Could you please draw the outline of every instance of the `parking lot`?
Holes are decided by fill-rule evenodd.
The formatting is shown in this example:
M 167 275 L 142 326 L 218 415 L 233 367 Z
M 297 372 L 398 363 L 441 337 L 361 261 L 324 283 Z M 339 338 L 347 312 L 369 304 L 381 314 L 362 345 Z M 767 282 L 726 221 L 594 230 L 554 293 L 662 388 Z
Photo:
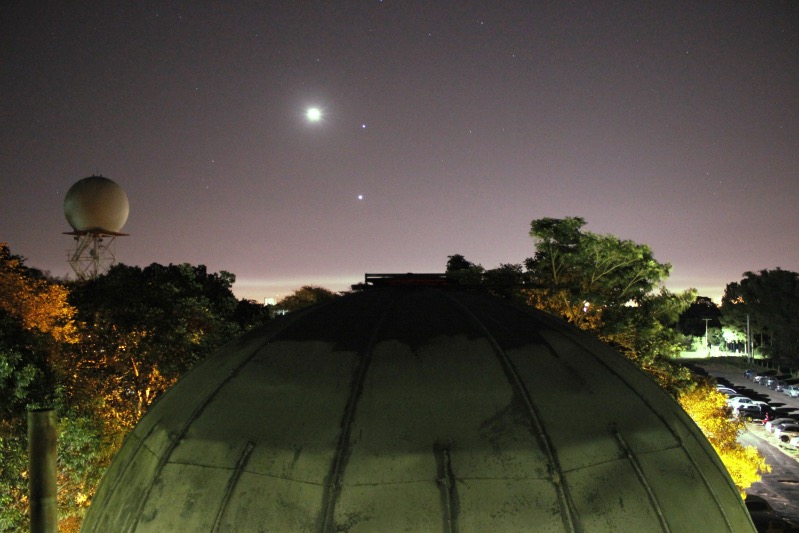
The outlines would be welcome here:
M 755 382 L 744 377 L 742 371 L 734 367 L 729 367 L 721 365 L 710 365 L 703 368 L 711 375 L 715 377 L 719 383 L 728 385 L 739 393 L 753 400 L 766 402 L 776 410 L 776 416 L 793 418 L 799 421 L 799 398 L 793 398 L 781 392 L 769 389 L 765 384 Z
M 764 475 L 761 481 L 754 484 L 747 490 L 747 494 L 753 494 L 766 499 L 781 516 L 799 524 L 799 451 L 782 442 L 766 431 L 761 422 L 751 422 L 747 425 L 747 431 L 738 438 L 745 445 L 755 446 L 772 468 L 772 472 Z M 775 408 L 778 417 L 789 417 L 799 420 L 799 398 L 792 398 L 780 392 L 776 392 L 745 378 L 741 369 L 726 365 L 710 364 L 702 366 L 709 375 L 716 377 L 719 383 L 726 384 L 740 393 L 754 400 L 764 401 Z

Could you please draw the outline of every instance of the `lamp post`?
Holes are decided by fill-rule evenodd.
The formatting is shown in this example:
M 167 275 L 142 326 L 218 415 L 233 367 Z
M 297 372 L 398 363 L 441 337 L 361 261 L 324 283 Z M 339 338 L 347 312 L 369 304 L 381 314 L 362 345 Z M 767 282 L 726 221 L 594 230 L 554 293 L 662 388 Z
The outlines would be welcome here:
M 708 333 L 708 324 L 711 319 L 709 318 L 704 318 L 705 324 L 705 344 L 708 350 L 708 356 L 710 353 L 710 349 Z

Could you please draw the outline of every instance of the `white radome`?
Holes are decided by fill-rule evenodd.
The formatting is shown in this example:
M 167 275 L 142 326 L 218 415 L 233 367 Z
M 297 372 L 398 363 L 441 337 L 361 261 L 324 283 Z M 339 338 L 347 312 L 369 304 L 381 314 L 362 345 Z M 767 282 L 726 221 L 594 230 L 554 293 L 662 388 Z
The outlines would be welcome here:
M 91 176 L 74 183 L 67 192 L 64 199 L 64 213 L 69 224 L 76 232 L 94 232 L 119 233 L 126 222 L 129 214 L 129 202 L 126 194 L 122 188 L 114 181 L 101 176 Z

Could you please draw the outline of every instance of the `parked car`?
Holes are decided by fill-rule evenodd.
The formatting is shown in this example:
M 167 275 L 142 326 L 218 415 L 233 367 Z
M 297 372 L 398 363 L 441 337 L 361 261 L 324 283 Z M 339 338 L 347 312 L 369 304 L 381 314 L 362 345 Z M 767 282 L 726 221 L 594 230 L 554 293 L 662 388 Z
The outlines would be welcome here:
M 754 404 L 755 402 L 751 399 L 747 397 L 743 396 L 735 396 L 727 399 L 726 403 L 730 406 L 733 410 L 737 408 L 741 405 L 748 404 Z
M 723 387 L 722 387 L 715 389 L 719 392 L 724 394 L 728 396 L 737 395 L 738 393 L 734 390 L 729 388 Z
M 785 387 L 784 387 L 782 392 L 787 395 L 795 398 L 799 396 L 799 385 L 789 385 Z
M 764 385 L 768 388 L 772 388 L 772 386 L 777 380 L 776 376 L 769 376 L 765 378 L 765 380 L 761 379 L 760 384 Z
M 799 449 L 799 436 L 795 436 L 797 437 L 792 437 L 789 442 L 789 446 L 790 446 L 796 449 Z
M 764 403 L 760 404 L 744 404 L 735 409 L 734 412 L 739 418 L 746 420 L 764 420 L 768 416 L 773 416 L 775 411 L 772 407 Z
M 794 424 L 797 422 L 793 418 L 783 417 L 784 418 L 779 418 L 767 421 L 765 424 L 765 429 L 769 432 L 773 432 L 775 427 L 780 424 L 789 423 Z
M 763 374 L 761 374 L 757 373 L 759 374 L 755 374 L 752 378 L 753 381 L 757 383 L 761 383 L 763 380 L 767 378 L 767 376 Z
M 774 435 L 783 442 L 789 442 L 792 437 L 799 436 L 799 423 L 795 423 L 791 424 L 782 424 L 778 425 L 774 431 Z
M 799 426 L 799 422 L 795 421 L 789 422 L 784 422 L 776 424 L 773 425 L 770 432 L 776 435 L 778 431 L 786 427 L 787 426 L 795 426 L 795 425 Z
M 748 379 L 752 379 L 752 378 L 756 373 L 756 371 L 752 369 L 745 369 L 743 373 L 744 377 Z
M 752 406 L 757 407 L 762 409 L 765 408 L 771 409 L 770 405 L 766 401 L 753 400 L 750 402 L 744 402 L 746 401 L 736 402 L 739 404 L 733 407 L 735 409 L 748 406 Z
M 769 388 L 776 391 L 777 392 L 781 392 L 784 386 L 788 385 L 787 384 L 784 380 L 775 380 L 767 387 Z

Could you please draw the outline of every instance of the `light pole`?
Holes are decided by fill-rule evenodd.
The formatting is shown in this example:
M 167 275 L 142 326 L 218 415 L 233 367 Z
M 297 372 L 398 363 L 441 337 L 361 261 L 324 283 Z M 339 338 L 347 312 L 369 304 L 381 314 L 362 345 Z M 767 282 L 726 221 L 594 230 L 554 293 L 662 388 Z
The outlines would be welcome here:
M 708 324 L 711 319 L 709 318 L 704 318 L 706 328 L 705 329 L 705 344 L 708 350 L 708 356 L 710 353 L 710 349 L 708 333 Z

